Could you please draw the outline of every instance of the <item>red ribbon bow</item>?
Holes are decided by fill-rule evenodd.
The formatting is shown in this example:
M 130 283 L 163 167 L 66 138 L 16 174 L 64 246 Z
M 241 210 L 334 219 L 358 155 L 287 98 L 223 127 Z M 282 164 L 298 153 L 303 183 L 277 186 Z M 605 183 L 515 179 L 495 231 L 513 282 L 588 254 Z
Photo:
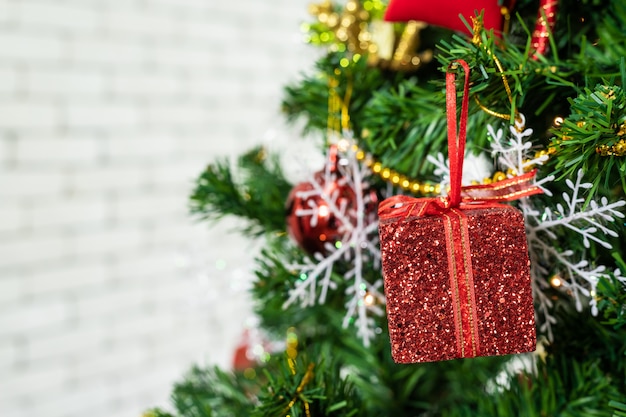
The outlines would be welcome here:
M 536 169 L 522 175 L 489 184 L 469 186 L 461 186 L 467 127 L 469 92 L 469 78 L 470 70 L 468 64 L 462 60 L 458 60 L 450 65 L 448 69 L 454 68 L 459 64 L 465 71 L 461 113 L 458 134 L 456 115 L 457 107 L 456 96 L 455 73 L 448 71 L 446 75 L 446 105 L 448 128 L 448 155 L 450 163 L 450 190 L 447 196 L 432 198 L 417 198 L 401 195 L 394 196 L 386 199 L 380 205 L 378 211 L 380 219 L 387 219 L 412 216 L 439 215 L 455 208 L 483 208 L 496 207 L 502 202 L 510 201 L 535 194 L 542 193 L 541 189 L 532 183 L 536 173 Z

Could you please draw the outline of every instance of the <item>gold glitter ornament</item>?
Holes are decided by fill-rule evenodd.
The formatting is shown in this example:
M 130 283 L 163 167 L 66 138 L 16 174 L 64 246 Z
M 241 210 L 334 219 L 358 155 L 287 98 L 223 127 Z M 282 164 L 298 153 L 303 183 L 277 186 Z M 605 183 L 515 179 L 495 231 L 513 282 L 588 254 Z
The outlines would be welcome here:
M 618 130 L 615 135 L 620 138 L 620 139 L 612 145 L 608 145 L 604 144 L 600 145 L 597 145 L 595 149 L 597 154 L 601 156 L 614 156 L 621 157 L 626 156 L 626 139 L 622 138 L 626 133 L 626 122 L 620 125 Z
M 311 39 L 312 43 L 331 43 L 331 50 L 338 51 L 347 49 L 349 52 L 362 54 L 367 51 L 368 43 L 366 42 L 367 36 L 361 34 L 367 31 L 367 23 L 370 17 L 369 13 L 363 9 L 358 1 L 354 0 L 349 0 L 343 10 L 339 11 L 335 7 L 331 1 L 324 1 L 319 4 L 311 4 L 309 7 L 309 13 L 315 16 L 321 25 L 317 28 L 318 36 Z M 342 44 L 343 48 L 339 48 L 338 44 Z M 307 29 L 315 29 L 309 26 Z
M 362 3 L 355 0 L 349 0 L 341 11 L 329 1 L 310 5 L 309 13 L 317 17 L 318 22 L 311 25 L 304 25 L 303 30 L 309 32 L 307 41 L 314 44 L 324 44 L 329 45 L 330 50 L 336 52 L 348 52 L 355 55 L 367 55 L 368 65 L 396 71 L 415 71 L 425 63 L 432 61 L 433 55 L 432 50 L 418 51 L 420 44 L 420 32 L 426 25 L 425 23 L 412 21 L 404 25 L 401 31 L 397 33 L 393 24 L 382 20 L 382 16 L 385 6 L 380 0 L 367 0 Z
M 607 156 L 605 157 L 612 156 L 621 157 L 626 156 L 626 139 L 621 139 L 612 145 L 596 145 L 596 153 L 602 156 Z
M 425 22 L 411 21 L 406 24 L 394 53 L 392 59 L 388 64 L 389 68 L 396 71 L 409 71 L 419 68 L 422 64 L 432 61 L 433 55 L 432 49 L 421 52 L 416 52 L 420 45 L 420 31 L 428 25 Z M 383 62 L 383 67 L 385 67 Z
M 433 57 L 433 51 L 429 49 L 421 51 L 420 48 L 421 43 L 420 32 L 427 26 L 424 22 L 413 21 L 407 22 L 397 34 L 393 24 L 379 20 L 375 20 L 370 23 L 369 27 L 371 35 L 370 36 L 371 41 L 368 48 L 368 64 L 374 66 L 395 71 L 400 71 L 409 72 L 417 70 L 423 65 L 432 61 Z

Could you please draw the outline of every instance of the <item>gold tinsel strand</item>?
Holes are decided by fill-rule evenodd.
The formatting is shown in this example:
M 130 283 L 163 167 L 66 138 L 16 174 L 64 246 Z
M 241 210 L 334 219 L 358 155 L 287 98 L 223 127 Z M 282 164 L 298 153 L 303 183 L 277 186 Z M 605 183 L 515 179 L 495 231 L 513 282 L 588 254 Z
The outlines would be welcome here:
M 493 60 L 497 68 L 500 72 L 503 84 L 510 104 L 513 106 L 513 99 L 512 92 L 505 74 L 503 66 L 497 57 L 488 50 L 486 48 L 486 51 Z M 480 36 L 480 34 L 484 29 L 482 21 L 477 18 L 473 17 L 471 18 L 473 25 L 473 32 L 472 43 L 477 46 L 483 46 Z M 511 115 L 496 112 L 488 108 L 481 103 L 477 95 L 475 93 L 474 98 L 477 104 L 483 111 L 492 116 L 507 120 L 511 119 Z M 517 115 L 517 110 L 515 110 L 515 114 Z
M 314 377 L 313 371 L 314 367 L 314 363 L 310 363 L 304 376 L 296 390 L 296 393 L 287 406 L 284 411 L 286 417 L 290 417 L 289 411 L 297 401 L 305 387 L 310 381 Z M 305 413 L 306 417 L 311 417 L 309 403 L 303 399 L 305 409 Z
M 288 364 L 292 375 L 296 375 L 296 363 L 295 361 L 298 354 L 298 338 L 294 328 L 292 327 L 287 330 L 286 344 L 287 344 L 286 352 Z M 295 394 L 283 411 L 286 417 L 290 417 L 289 411 L 297 401 L 305 387 L 313 377 L 314 364 L 310 363 L 304 376 L 296 390 Z M 302 399 L 304 405 L 306 417 L 311 417 L 309 403 L 304 399 Z

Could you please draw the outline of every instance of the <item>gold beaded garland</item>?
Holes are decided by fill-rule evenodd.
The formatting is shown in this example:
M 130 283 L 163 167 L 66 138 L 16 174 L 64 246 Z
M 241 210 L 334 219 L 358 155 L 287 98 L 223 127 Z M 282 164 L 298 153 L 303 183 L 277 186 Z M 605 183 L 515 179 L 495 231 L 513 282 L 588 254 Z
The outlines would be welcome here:
M 492 177 L 488 177 L 483 179 L 482 184 L 489 184 L 503 180 L 509 177 L 520 175 L 515 169 L 509 168 L 506 173 L 499 171 L 495 172 Z M 534 156 L 535 159 L 539 158 L 543 156 L 550 156 L 556 152 L 555 148 L 551 147 L 546 150 L 541 150 L 536 152 Z M 524 171 L 528 172 L 534 168 L 532 166 L 528 166 Z M 528 160 L 524 160 L 524 163 L 528 162 Z M 479 183 L 474 182 L 474 186 Z
M 389 168 L 383 166 L 380 162 L 376 161 L 370 156 L 368 155 L 356 145 L 353 145 L 352 148 L 355 153 L 356 159 L 363 162 L 376 175 L 385 181 L 389 182 L 407 191 L 417 194 L 422 194 L 426 195 L 431 194 L 441 194 L 441 184 L 434 184 L 413 180 L 402 174 Z

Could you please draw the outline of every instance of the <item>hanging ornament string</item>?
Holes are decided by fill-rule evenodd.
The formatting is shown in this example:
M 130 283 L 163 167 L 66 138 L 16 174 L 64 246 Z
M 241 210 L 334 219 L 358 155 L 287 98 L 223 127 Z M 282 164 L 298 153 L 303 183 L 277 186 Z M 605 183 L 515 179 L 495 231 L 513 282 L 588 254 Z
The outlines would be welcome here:
M 338 77 L 341 73 L 339 69 L 335 69 L 334 75 L 329 76 L 328 83 L 329 88 L 328 107 L 327 133 L 328 141 L 327 145 L 331 145 L 333 141 L 337 141 L 342 136 L 340 132 L 350 130 L 350 122 L 349 105 L 353 90 L 353 84 L 351 78 L 347 76 L 346 90 L 343 99 L 337 94 L 337 89 L 339 84 Z M 424 195 L 439 194 L 441 191 L 441 185 L 418 181 L 410 178 L 390 168 L 384 166 L 381 162 L 377 161 L 355 144 L 348 145 L 347 142 L 338 144 L 340 149 L 347 150 L 346 146 L 350 146 L 355 153 L 356 159 L 364 163 L 372 172 L 383 180 L 410 192 Z
M 460 60 L 451 64 L 450 69 L 456 69 L 460 64 L 464 71 L 464 79 L 461 114 L 458 133 L 457 135 L 457 103 L 455 80 L 455 73 L 448 71 L 446 74 L 446 109 L 448 129 L 448 154 L 450 169 L 450 185 L 449 204 L 453 207 L 459 207 L 461 200 L 461 192 L 462 174 L 466 139 L 468 112 L 469 83 L 470 67 L 465 61 Z

